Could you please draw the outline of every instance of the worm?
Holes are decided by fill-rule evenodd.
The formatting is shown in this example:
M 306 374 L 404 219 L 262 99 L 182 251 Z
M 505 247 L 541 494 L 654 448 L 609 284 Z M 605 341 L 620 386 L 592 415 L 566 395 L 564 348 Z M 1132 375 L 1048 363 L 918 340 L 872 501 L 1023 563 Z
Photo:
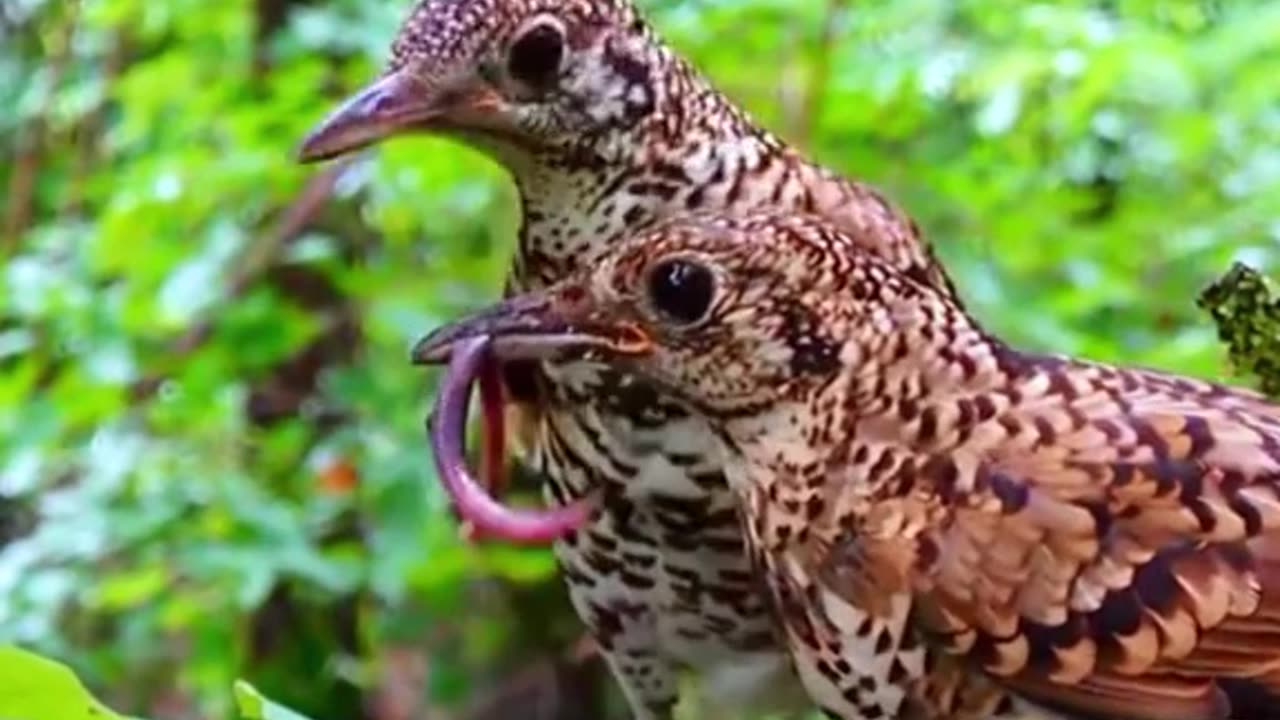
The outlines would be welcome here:
M 460 341 L 451 348 L 449 364 L 433 410 L 425 424 L 438 473 L 462 520 L 471 525 L 477 535 L 528 544 L 547 544 L 583 526 L 591 516 L 593 505 L 591 497 L 579 499 L 558 509 L 524 510 L 506 506 L 494 499 L 468 469 L 465 456 L 465 427 L 472 387 L 487 354 L 489 337 L 481 336 Z
M 493 497 L 501 497 L 506 488 L 505 423 L 503 400 L 503 391 L 500 375 L 500 364 L 487 354 L 479 371 L 479 381 L 484 445 L 482 450 L 481 478 Z

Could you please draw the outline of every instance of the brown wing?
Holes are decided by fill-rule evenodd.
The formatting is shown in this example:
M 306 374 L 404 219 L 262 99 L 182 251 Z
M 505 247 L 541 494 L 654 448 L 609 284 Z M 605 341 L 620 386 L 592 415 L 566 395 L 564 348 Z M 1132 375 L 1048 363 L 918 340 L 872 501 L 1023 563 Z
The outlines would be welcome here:
M 1156 374 L 1067 365 L 1042 374 L 1004 398 L 1003 409 L 952 452 L 958 493 L 919 541 L 926 565 L 918 578 L 920 622 L 952 652 L 966 654 L 1010 687 L 1072 710 L 1165 720 L 1227 717 L 1219 679 L 1247 679 L 1280 689 L 1280 411 L 1256 396 Z
M 829 543 L 814 540 L 788 550 L 796 563 L 776 563 L 769 577 L 784 584 L 784 623 L 793 628 L 798 617 L 812 653 L 826 660 L 829 668 L 855 668 L 859 690 L 866 690 L 868 677 L 890 683 L 902 691 L 902 701 L 888 716 L 911 720 L 1061 720 L 1078 716 L 1026 701 L 984 672 L 961 653 L 949 653 L 937 645 L 922 645 L 920 628 L 927 625 L 928 606 L 912 600 L 914 567 L 919 561 L 919 545 L 903 540 L 913 537 L 911 528 L 932 512 L 919 498 L 905 497 L 882 502 L 847 531 L 839 532 Z M 860 706 L 849 717 L 876 717 L 873 708 Z M 874 638 L 874 653 L 865 641 L 859 646 L 859 639 Z M 804 569 L 787 572 L 787 567 Z

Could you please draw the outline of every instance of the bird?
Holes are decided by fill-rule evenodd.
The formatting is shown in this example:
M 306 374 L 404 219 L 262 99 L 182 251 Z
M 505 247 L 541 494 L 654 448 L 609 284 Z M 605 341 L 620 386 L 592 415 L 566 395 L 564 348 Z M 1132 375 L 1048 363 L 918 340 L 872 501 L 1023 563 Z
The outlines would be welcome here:
M 414 5 L 394 42 L 385 72 L 332 111 L 304 138 L 298 155 L 307 163 L 338 157 L 404 134 L 429 133 L 455 139 L 483 151 L 510 171 L 518 191 L 522 218 L 506 294 L 543 288 L 597 262 L 620 238 L 670 217 L 703 209 L 731 212 L 760 207 L 821 214 L 870 242 L 868 250 L 924 282 L 955 292 L 916 225 L 878 191 L 821 166 L 755 122 L 666 43 L 628 0 L 425 0 Z M 554 551 L 574 609 L 598 644 L 635 717 L 644 720 L 671 718 L 682 668 L 694 670 L 704 703 L 738 719 L 770 699 L 799 694 L 736 523 L 734 504 L 705 423 L 686 408 L 630 375 L 587 363 L 503 362 L 502 377 L 512 435 L 524 465 L 545 478 L 544 494 L 553 505 L 566 505 L 597 490 L 600 498 L 587 525 L 556 540 Z
M 423 361 L 440 360 L 471 339 L 498 355 L 564 358 L 607 364 L 643 378 L 706 419 L 717 440 L 750 555 L 759 566 L 787 649 L 809 697 L 831 718 L 851 719 L 1108 718 L 1180 720 L 1275 717 L 1280 686 L 1280 405 L 1250 390 L 1143 368 L 1128 368 L 1015 348 L 988 331 L 949 296 L 868 250 L 869 242 L 817 216 L 756 211 L 743 214 L 691 214 L 637 233 L 596 263 L 554 286 L 521 295 L 435 330 L 413 350 Z M 1250 709 L 1245 700 L 1260 693 L 1271 700 Z

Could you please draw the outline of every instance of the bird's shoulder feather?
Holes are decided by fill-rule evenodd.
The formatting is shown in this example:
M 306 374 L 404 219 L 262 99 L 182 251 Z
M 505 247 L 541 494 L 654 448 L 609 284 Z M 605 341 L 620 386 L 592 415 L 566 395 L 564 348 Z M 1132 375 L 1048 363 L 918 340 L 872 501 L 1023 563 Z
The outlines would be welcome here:
M 1250 678 L 1275 686 L 1280 672 L 1280 410 L 1254 394 L 1160 373 L 1060 361 L 1034 371 L 1015 387 L 1008 411 L 992 419 L 1004 436 L 981 447 L 954 449 L 961 487 L 918 542 L 926 546 L 917 577 L 922 622 L 950 651 L 968 654 L 1011 686 L 1076 708 L 1139 717 L 1215 717 L 1224 707 L 1214 680 L 1223 677 Z

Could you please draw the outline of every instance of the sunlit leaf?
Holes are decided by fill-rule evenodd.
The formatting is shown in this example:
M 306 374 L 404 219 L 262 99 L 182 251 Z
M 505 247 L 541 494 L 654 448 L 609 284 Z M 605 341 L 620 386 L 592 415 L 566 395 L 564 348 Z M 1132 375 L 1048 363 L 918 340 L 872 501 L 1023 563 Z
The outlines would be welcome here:
M 4 720 L 125 720 L 120 716 L 108 709 L 91 695 L 72 671 L 64 665 L 11 645 L 0 646 L 0 717 Z
M 235 683 L 234 692 L 237 706 L 242 720 L 310 720 L 304 716 L 269 700 L 250 684 L 241 680 Z

